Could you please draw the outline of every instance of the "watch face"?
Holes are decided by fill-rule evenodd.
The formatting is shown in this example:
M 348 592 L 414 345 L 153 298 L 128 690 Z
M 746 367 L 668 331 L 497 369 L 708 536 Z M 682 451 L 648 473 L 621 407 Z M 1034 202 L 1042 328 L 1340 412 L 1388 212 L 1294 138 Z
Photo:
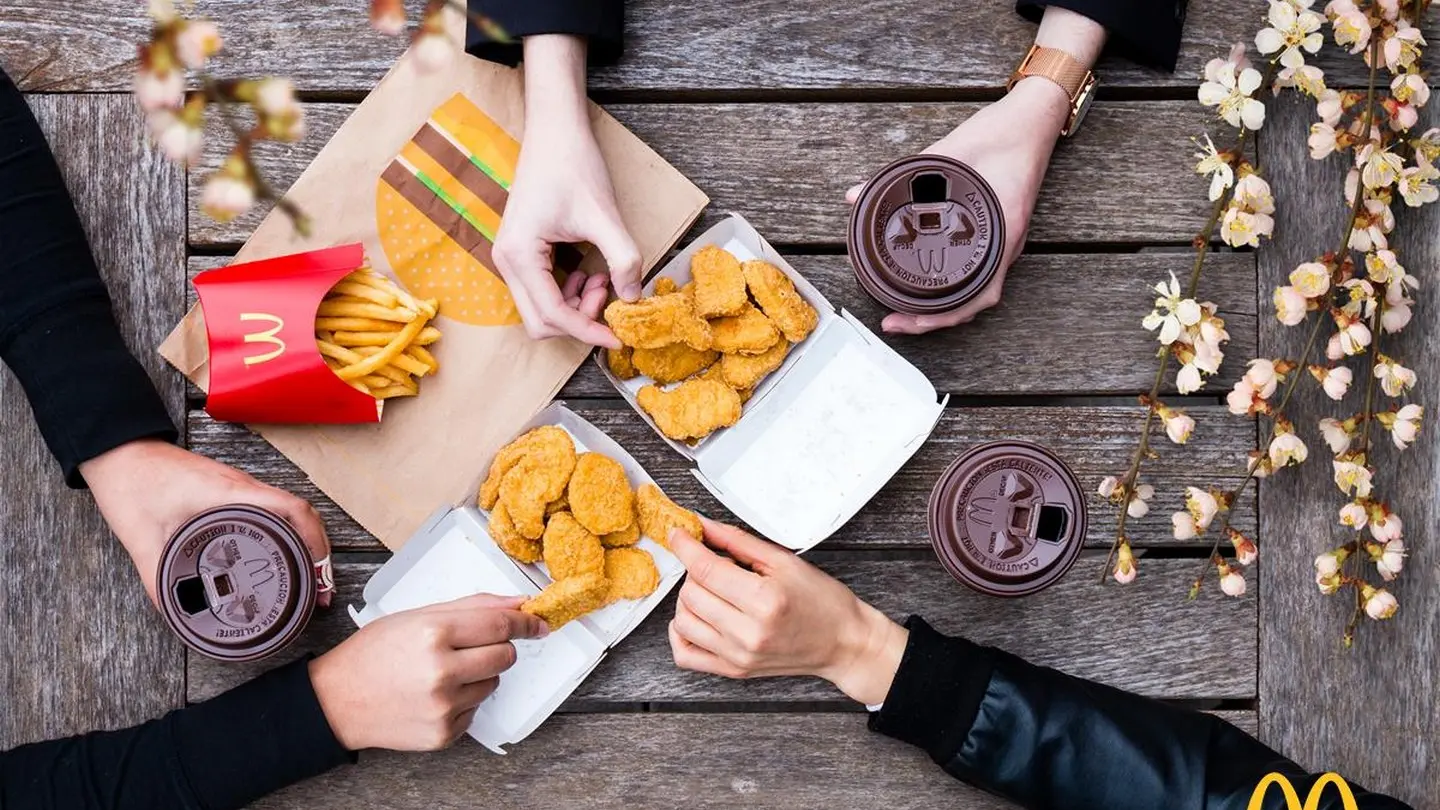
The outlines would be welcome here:
M 1094 96 L 1094 83 L 1090 82 L 1083 88 L 1079 97 L 1076 101 L 1072 115 L 1064 134 L 1068 136 L 1076 132 L 1080 127 L 1087 114 Z

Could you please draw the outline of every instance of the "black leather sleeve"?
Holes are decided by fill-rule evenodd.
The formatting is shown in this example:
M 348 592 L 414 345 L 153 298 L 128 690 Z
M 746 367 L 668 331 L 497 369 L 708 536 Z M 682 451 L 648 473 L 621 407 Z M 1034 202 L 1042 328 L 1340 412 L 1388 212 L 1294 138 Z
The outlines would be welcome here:
M 1247 810 L 1256 787 L 1269 772 L 1285 774 L 1304 800 L 1319 775 L 1309 773 L 1230 724 L 1211 715 L 1173 706 L 1034 665 L 1004 652 L 940 634 L 916 616 L 907 621 L 910 637 L 899 671 L 881 710 L 871 717 L 871 729 L 921 747 L 952 776 L 1027 807 L 1075 810 L 1154 810 L 1161 808 L 1190 808 L 1194 810 Z M 1415 810 L 1401 801 L 1351 786 L 1361 810 Z M 1339 791 L 1330 787 L 1319 806 L 1323 810 L 1343 810 Z M 1267 810 L 1285 810 L 1284 796 L 1275 788 L 1263 806 Z
M 1186 0 L 1018 0 L 1016 10 L 1028 19 L 1038 22 L 1046 6 L 1055 6 L 1073 11 L 1099 23 L 1108 30 L 1110 48 L 1139 63 L 1173 72 L 1176 66 L 1186 9 Z
M 588 56 L 591 64 L 608 64 L 618 59 L 623 51 L 624 0 L 468 0 L 470 11 L 484 14 L 499 24 L 508 37 L 507 41 L 497 41 L 478 29 L 473 20 L 467 26 L 466 50 L 477 57 L 510 65 L 516 64 L 521 58 L 521 40 L 527 36 L 539 34 L 566 34 L 584 37 L 588 40 Z

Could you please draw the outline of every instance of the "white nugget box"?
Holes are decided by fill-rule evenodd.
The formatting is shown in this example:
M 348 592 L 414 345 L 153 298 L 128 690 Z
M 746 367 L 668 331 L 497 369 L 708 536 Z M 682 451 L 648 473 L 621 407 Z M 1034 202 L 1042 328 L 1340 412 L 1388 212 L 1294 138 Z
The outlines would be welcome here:
M 693 474 L 723 504 L 762 535 L 796 551 L 809 550 L 848 522 L 925 442 L 937 422 L 949 397 L 941 398 L 926 377 L 844 309 L 838 311 L 743 218 L 733 214 L 698 237 L 653 277 L 645 290 L 650 295 L 658 278 L 667 277 L 682 285 L 689 281 L 691 257 L 707 244 L 724 248 L 741 260 L 764 259 L 779 268 L 820 315 L 816 330 L 792 349 L 782 366 L 758 386 L 736 425 L 715 432 L 693 446 L 666 438 L 637 402 L 637 391 L 651 382 L 641 376 L 624 382 L 612 374 L 601 356 L 596 361 L 621 394 L 674 449 L 696 464 Z
M 642 600 L 618 602 L 573 621 L 541 640 L 516 641 L 517 663 L 501 675 L 498 689 L 479 706 L 468 733 L 488 749 L 502 754 L 504 745 L 520 742 L 549 717 L 603 659 L 608 651 L 633 631 L 679 581 L 685 571 L 678 559 L 647 536 L 638 545 L 654 557 L 661 579 L 656 591 Z M 365 585 L 363 610 L 350 606 L 351 616 L 359 627 L 390 614 L 483 593 L 510 596 L 534 596 L 552 581 L 543 565 L 520 565 L 501 551 L 487 532 L 487 514 L 473 505 L 439 510 Z M 595 451 L 611 457 L 623 466 L 633 488 L 654 481 L 635 459 L 611 438 L 558 402 L 541 411 L 521 432 L 543 425 L 558 425 L 574 438 L 578 452 Z

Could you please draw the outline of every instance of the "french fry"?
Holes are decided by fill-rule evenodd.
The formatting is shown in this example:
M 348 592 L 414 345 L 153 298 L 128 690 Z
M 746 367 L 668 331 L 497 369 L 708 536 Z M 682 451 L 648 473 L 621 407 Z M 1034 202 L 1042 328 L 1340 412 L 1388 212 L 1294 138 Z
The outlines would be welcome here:
M 439 366 L 438 362 L 430 352 L 421 346 L 413 344 L 405 350 L 405 355 L 414 359 L 426 365 L 432 373 L 439 370 Z
M 403 322 L 367 318 L 345 317 L 321 317 L 316 319 L 316 328 L 321 331 L 384 332 L 398 332 L 403 326 Z
M 442 335 L 438 328 L 431 326 L 426 326 L 417 337 L 413 345 L 418 346 L 428 346 L 438 341 Z
M 423 362 L 405 354 L 403 352 L 398 354 L 390 361 L 390 365 L 407 373 L 419 376 L 424 376 L 432 371 L 431 367 Z M 371 357 L 384 350 L 379 347 L 357 347 L 354 352 L 365 357 Z
M 332 369 L 338 372 L 341 368 L 361 363 L 369 356 L 374 354 L 378 349 L 371 350 L 368 354 L 330 343 L 317 341 L 317 345 L 322 356 L 339 362 L 330 363 Z M 397 384 L 405 384 L 411 381 L 409 373 L 389 365 L 385 365 L 375 370 L 374 374 L 384 377 L 392 383 Z
M 393 386 L 385 388 L 368 391 L 371 395 L 380 400 L 398 397 L 415 396 L 419 393 L 414 389 L 408 389 L 401 386 Z
M 343 295 L 389 308 L 395 308 L 399 303 L 399 299 L 394 293 L 366 284 L 354 281 L 341 281 L 331 289 L 331 293 Z
M 344 347 L 381 346 L 387 345 L 397 330 L 391 331 L 370 331 L 364 332 L 342 331 L 334 332 L 331 342 Z M 426 331 L 434 329 L 427 326 L 417 338 L 416 343 L 423 337 Z
M 416 322 L 419 316 L 416 311 L 399 307 L 389 308 L 374 304 L 329 300 L 321 302 L 317 309 L 317 317 L 348 317 L 369 318 L 407 323 Z
M 425 321 L 417 319 L 408 323 L 388 345 L 359 362 L 342 367 L 336 373 L 341 379 L 348 380 L 356 379 L 371 374 L 395 360 L 413 340 L 424 326 Z

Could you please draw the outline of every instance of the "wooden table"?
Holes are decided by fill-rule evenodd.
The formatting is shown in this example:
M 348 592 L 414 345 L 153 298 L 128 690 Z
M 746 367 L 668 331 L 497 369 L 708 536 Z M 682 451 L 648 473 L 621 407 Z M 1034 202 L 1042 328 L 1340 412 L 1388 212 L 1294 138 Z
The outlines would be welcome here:
M 1189 448 L 1162 447 L 1148 474 L 1158 491 L 1152 517 L 1134 526 L 1143 575 L 1132 587 L 1097 586 L 1114 515 L 1093 496 L 1088 550 L 1068 579 L 1041 595 L 1010 603 L 976 595 L 951 582 L 931 556 L 923 524 L 925 498 L 940 469 L 967 446 L 1003 436 L 1038 440 L 1061 454 L 1091 490 L 1103 475 L 1123 471 L 1141 414 L 1134 396 L 1149 386 L 1154 342 L 1139 326 L 1156 279 L 1185 271 L 1206 204 L 1188 140 L 1210 122 L 1194 97 L 1200 65 L 1258 28 L 1262 4 L 1240 0 L 1192 2 L 1178 73 L 1169 76 L 1109 58 L 1099 68 L 1102 92 L 1081 135 L 1059 147 L 1031 229 L 1029 252 L 1012 270 L 1003 305 L 964 329 L 892 343 L 953 397 L 935 436 L 865 510 L 814 553 L 814 560 L 895 617 L 918 611 L 940 626 L 1072 673 L 1221 714 L 1312 768 L 1336 767 L 1361 782 L 1430 807 L 1440 780 L 1433 735 L 1440 722 L 1435 663 L 1440 581 L 1434 429 L 1406 459 L 1398 496 L 1413 547 L 1394 623 L 1364 626 L 1356 652 L 1338 649 L 1347 606 L 1320 597 L 1310 580 L 1310 558 L 1333 543 L 1330 513 L 1339 505 L 1324 458 L 1245 497 L 1237 526 L 1262 535 L 1258 582 L 1243 599 L 1224 598 L 1211 583 L 1194 604 L 1183 598 L 1209 547 L 1171 540 L 1167 519 L 1186 484 L 1230 481 L 1257 435 L 1253 423 L 1226 415 L 1220 400 L 1248 357 L 1294 352 L 1300 336 L 1273 321 L 1268 290 L 1338 230 L 1338 166 L 1301 157 L 1311 108 L 1287 103 L 1273 110 L 1260 139 L 1281 206 L 1276 243 L 1260 252 L 1217 252 L 1201 293 L 1220 304 L 1232 335 L 1225 374 L 1185 403 L 1200 425 Z M 1033 33 L 1002 1 L 743 0 L 724 4 L 632 1 L 625 62 L 593 74 L 594 96 L 713 197 L 704 226 L 727 209 L 742 212 L 833 300 L 873 324 L 880 313 L 857 289 L 843 251 L 844 189 L 890 159 L 919 150 L 994 97 Z M 919 752 L 866 732 L 862 716 L 835 691 L 811 680 L 728 681 L 676 671 L 664 640 L 665 606 L 621 646 L 545 727 L 503 759 L 466 742 L 437 755 L 366 754 L 362 763 L 265 800 L 263 807 L 786 807 L 998 808 L 1005 804 L 948 779 Z M 197 212 L 198 179 L 153 156 L 128 90 L 135 47 L 149 29 L 140 4 L 0 0 L 0 55 L 25 90 L 57 152 L 115 297 L 120 321 L 184 428 L 188 445 L 316 502 L 336 543 L 341 604 L 348 603 L 387 554 L 275 451 L 242 428 L 215 423 L 151 350 L 193 299 L 187 276 L 227 261 L 260 217 L 218 226 Z M 146 604 L 130 567 L 85 494 L 63 490 L 13 378 L 0 381 L 0 422 L 9 448 L 0 467 L 0 684 L 0 747 L 82 730 L 134 723 L 237 684 L 258 669 L 218 665 L 185 653 Z M 396 56 L 398 43 L 369 32 L 355 3 L 243 4 L 199 0 L 198 11 L 219 21 L 227 42 L 221 70 L 236 75 L 288 72 L 305 92 L 308 138 L 291 148 L 261 148 L 273 184 L 286 188 Z M 624 443 L 679 500 L 721 518 L 728 516 L 587 364 L 562 393 L 580 412 Z M 1405 265 L 1426 280 L 1408 346 L 1433 345 L 1439 334 L 1436 207 L 1402 218 Z M 324 650 L 352 630 L 340 610 L 318 617 L 295 652 Z M 1422 364 L 1421 402 L 1440 408 L 1440 363 Z M 1325 65 L 1333 85 L 1362 82 L 1355 60 Z M 1320 403 L 1305 394 L 1296 420 L 1311 425 Z M 901 18 L 936 23 L 896 34 Z

